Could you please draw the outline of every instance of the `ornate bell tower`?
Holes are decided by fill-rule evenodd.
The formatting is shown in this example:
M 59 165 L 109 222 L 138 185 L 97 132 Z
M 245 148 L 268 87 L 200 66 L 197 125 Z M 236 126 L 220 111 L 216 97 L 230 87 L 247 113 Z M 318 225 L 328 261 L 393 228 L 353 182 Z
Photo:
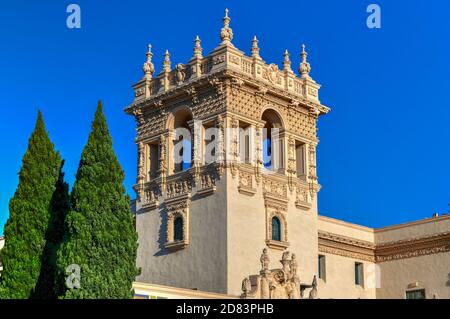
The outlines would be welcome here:
M 152 60 L 153 54 L 149 45 L 142 79 L 133 86 L 135 99 L 124 111 L 135 117 L 137 123 L 138 167 L 137 180 L 134 188 L 137 195 L 136 225 L 139 236 L 138 266 L 143 269 L 136 281 L 236 295 L 240 295 L 242 279 L 258 270 L 261 250 L 266 247 L 267 255 L 276 260 L 286 248 L 297 256 L 296 276 L 309 282 L 317 272 L 317 193 L 320 189 L 316 172 L 317 123 L 319 116 L 328 113 L 330 109 L 319 102 L 319 85 L 310 76 L 311 69 L 304 44 L 300 53 L 302 59 L 298 77 L 292 69 L 289 53 L 285 52 L 281 70 L 277 64 L 266 64 L 261 57 L 256 36 L 252 41 L 250 57 L 234 46 L 229 14 L 226 10 L 220 35 L 220 44 L 204 57 L 199 36 L 194 41 L 193 57 L 185 64 L 178 63 L 172 69 L 169 51 L 165 52 L 163 66 L 157 75 Z

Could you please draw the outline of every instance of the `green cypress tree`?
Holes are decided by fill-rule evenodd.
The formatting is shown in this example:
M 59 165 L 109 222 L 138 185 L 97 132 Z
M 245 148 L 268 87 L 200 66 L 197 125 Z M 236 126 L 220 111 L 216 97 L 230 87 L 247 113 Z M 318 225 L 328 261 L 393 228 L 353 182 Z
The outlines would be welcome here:
M 112 147 L 112 141 L 103 112 L 101 101 L 99 102 L 92 125 L 92 129 L 87 144 L 83 150 L 71 196 L 71 209 L 66 218 L 66 234 L 57 258 L 58 274 L 57 280 L 60 298 L 72 299 L 87 298 L 132 298 L 132 283 L 138 273 L 135 263 L 137 251 L 137 234 L 134 228 L 129 197 L 126 193 L 123 184 L 124 174 Z M 70 265 L 79 265 L 81 272 L 79 278 L 79 288 L 67 287 L 66 283 L 67 269 Z M 78 282 L 75 278 L 72 283 Z
M 64 224 L 65 218 L 70 208 L 69 186 L 64 180 L 64 174 L 62 169 L 64 165 L 64 161 L 62 161 L 58 178 L 52 198 L 51 203 L 51 213 L 49 226 L 46 233 L 46 242 L 39 279 L 34 292 L 31 296 L 31 298 L 38 299 L 56 299 L 57 297 L 55 286 L 56 266 L 56 255 L 64 236 Z
M 55 151 L 54 147 L 47 134 L 41 112 L 39 112 L 34 131 L 29 139 L 28 148 L 22 160 L 22 165 L 19 175 L 19 185 L 9 205 L 9 218 L 4 228 L 5 246 L 1 252 L 4 269 L 0 281 L 0 299 L 17 299 L 28 298 L 34 294 L 37 283 L 39 279 L 46 241 L 46 234 L 51 218 L 51 203 L 58 179 L 61 162 L 59 153 Z

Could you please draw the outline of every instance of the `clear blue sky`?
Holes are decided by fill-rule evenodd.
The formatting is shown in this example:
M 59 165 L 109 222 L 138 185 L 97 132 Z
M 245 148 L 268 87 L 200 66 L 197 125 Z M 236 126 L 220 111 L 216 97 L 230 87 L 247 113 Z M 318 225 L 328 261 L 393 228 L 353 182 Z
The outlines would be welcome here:
M 126 173 L 125 183 L 129 193 L 134 196 L 131 188 L 136 176 L 135 122 L 132 118 L 124 114 L 123 108 L 134 99 L 130 85 L 140 78 L 147 43 L 152 42 L 157 73 L 160 69 L 165 48 L 171 52 L 173 64 L 186 61 L 191 57 L 194 37 L 199 33 L 205 53 L 213 49 L 218 43 L 224 8 L 229 7 L 237 47 L 248 52 L 254 33 L 259 37 L 262 57 L 267 61 L 281 65 L 284 49 L 290 50 L 294 69 L 298 68 L 301 42 L 306 42 L 314 79 L 323 85 L 320 94 L 323 103 L 332 107 L 332 112 L 319 122 L 318 175 L 323 188 L 319 194 L 319 213 L 373 227 L 378 227 L 428 217 L 434 212 L 446 212 L 450 201 L 450 93 L 450 58 L 449 25 L 450 3 L 446 1 L 381 1 L 375 0 L 266 2 L 262 1 L 88 1 L 84 0 L 60 1 L 17 0 L 0 2 L 0 85 L 0 235 L 8 213 L 8 203 L 16 188 L 21 161 L 36 118 L 37 108 L 42 110 L 50 136 L 66 161 L 66 177 L 72 186 L 81 150 L 87 140 L 91 121 L 98 99 L 102 99 L 118 157 Z M 382 29 L 369 30 L 366 25 L 366 6 L 377 2 L 382 8 Z M 81 6 L 82 29 L 74 30 L 66 28 L 66 6 L 74 2 Z

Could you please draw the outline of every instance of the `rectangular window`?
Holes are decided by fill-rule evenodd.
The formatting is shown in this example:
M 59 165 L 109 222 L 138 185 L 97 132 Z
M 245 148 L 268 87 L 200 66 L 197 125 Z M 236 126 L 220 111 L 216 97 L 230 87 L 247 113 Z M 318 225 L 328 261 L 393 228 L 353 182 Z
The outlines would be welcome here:
M 318 258 L 318 277 L 324 281 L 326 281 L 326 259 L 324 255 L 319 255 Z
M 159 168 L 159 161 L 158 148 L 158 144 L 150 144 L 149 147 L 149 171 L 149 175 L 150 179 L 153 179 L 157 177 L 157 173 Z
M 418 289 L 420 290 L 416 290 L 406 291 L 406 299 L 426 299 L 425 290 L 423 289 Z
M 251 126 L 247 123 L 243 122 L 239 122 L 239 148 L 240 160 L 244 163 L 250 164 L 251 162 L 250 154 L 251 148 L 251 138 L 250 140 L 251 132 Z
M 355 265 L 355 284 L 363 287 L 364 283 L 364 279 L 363 264 L 358 262 L 356 262 Z
M 297 177 L 302 177 L 300 176 L 306 175 L 306 159 L 305 154 L 306 156 L 305 147 L 305 143 L 300 142 L 296 141 L 295 147 L 296 151 L 296 169 Z

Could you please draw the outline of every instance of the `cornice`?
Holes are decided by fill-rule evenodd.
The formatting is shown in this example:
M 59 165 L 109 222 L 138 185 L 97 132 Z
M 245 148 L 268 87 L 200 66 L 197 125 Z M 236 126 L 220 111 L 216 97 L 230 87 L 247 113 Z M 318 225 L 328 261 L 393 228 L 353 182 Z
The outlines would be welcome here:
M 445 232 L 427 236 L 413 238 L 405 240 L 394 241 L 376 245 L 370 242 L 356 239 L 332 233 L 319 231 L 318 233 L 319 251 L 321 252 L 339 255 L 345 257 L 368 261 L 377 263 L 395 260 L 415 257 L 446 252 L 450 252 L 450 232 Z

